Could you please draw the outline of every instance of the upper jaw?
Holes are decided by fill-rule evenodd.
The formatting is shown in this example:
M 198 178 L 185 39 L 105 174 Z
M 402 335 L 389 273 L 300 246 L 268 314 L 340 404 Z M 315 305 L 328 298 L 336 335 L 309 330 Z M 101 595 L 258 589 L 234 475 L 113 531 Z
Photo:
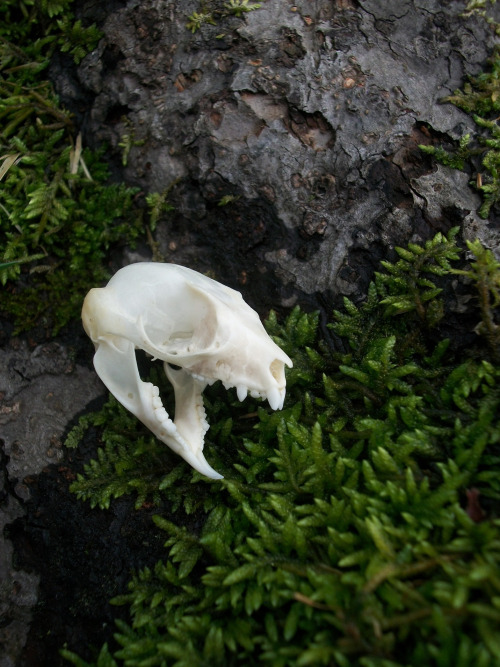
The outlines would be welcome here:
M 252 398 L 267 399 L 270 406 L 273 410 L 280 410 L 283 408 L 286 392 L 286 387 L 279 388 L 273 379 L 269 387 L 264 389 L 248 385 L 243 381 L 230 382 L 221 380 L 225 389 L 227 390 L 232 388 L 236 389 L 237 396 L 239 401 L 243 402 L 249 393 Z M 196 380 L 206 386 L 212 386 L 219 378 L 205 376 L 201 374 L 188 370 L 187 372 Z

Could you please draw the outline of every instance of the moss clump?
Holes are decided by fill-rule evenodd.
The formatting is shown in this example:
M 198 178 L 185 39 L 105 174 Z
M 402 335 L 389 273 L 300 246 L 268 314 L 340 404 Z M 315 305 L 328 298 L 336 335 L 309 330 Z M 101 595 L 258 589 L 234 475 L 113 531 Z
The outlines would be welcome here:
M 500 109 L 500 48 L 496 47 L 485 71 L 476 77 L 471 77 L 461 90 L 456 90 L 453 95 L 446 97 L 441 101 L 454 104 L 472 116 L 479 130 L 472 136 L 468 134 L 462 137 L 456 150 L 450 152 L 439 146 L 419 146 L 423 151 L 434 156 L 437 161 L 447 166 L 462 170 L 468 165 L 475 175 L 470 184 L 482 194 L 483 202 L 479 210 L 480 217 L 487 219 L 492 209 L 500 202 L 500 128 L 498 124 L 498 113 Z
M 201 29 L 203 25 L 209 25 L 216 26 L 218 21 L 230 16 L 241 18 L 247 13 L 260 8 L 263 3 L 250 3 L 249 0 L 229 0 L 229 2 L 224 2 L 220 0 L 207 0 L 202 3 L 198 12 L 194 12 L 188 17 L 188 21 L 186 27 L 193 33 Z
M 106 259 L 110 247 L 118 242 L 132 244 L 142 230 L 141 218 L 132 208 L 135 190 L 108 182 L 108 171 L 99 154 L 82 149 L 81 140 L 70 113 L 61 107 L 50 83 L 46 78 L 46 69 L 55 50 L 68 52 L 77 63 L 96 44 L 99 34 L 95 26 L 84 28 L 80 21 L 75 21 L 70 9 L 71 0 L 47 0 L 40 3 L 5 0 L 0 8 L 0 178 L 0 280 L 4 287 L 2 310 L 15 320 L 18 331 L 41 323 L 55 332 L 79 312 L 83 296 L 89 288 L 107 278 Z
M 478 299 L 470 301 L 488 343 L 484 349 L 453 355 L 446 339 L 439 340 L 439 322 L 443 315 L 442 291 L 458 273 L 451 267 L 462 254 L 452 238 L 439 235 L 425 245 L 400 249 L 397 264 L 384 263 L 360 306 L 345 299 L 345 310 L 336 312 L 330 326 L 346 347 L 344 353 L 330 349 L 318 334 L 318 315 L 294 310 L 282 326 L 272 313 L 266 328 L 295 362 L 287 377 L 288 395 L 284 411 L 270 414 L 258 401 L 239 403 L 235 396 L 212 386 L 205 403 L 211 425 L 205 449 L 210 462 L 226 476 L 221 482 L 209 481 L 187 467 L 112 400 L 97 414 L 87 415 L 70 437 L 73 446 L 90 425 L 102 428 L 99 455 L 73 483 L 72 490 L 95 505 L 107 507 L 113 497 L 136 493 L 137 503 L 161 501 L 163 509 L 155 518 L 156 528 L 165 532 L 165 559 L 133 576 L 128 592 L 113 601 L 130 607 L 131 623 L 117 622 L 116 648 L 103 647 L 94 665 L 154 665 L 170 666 L 267 664 L 275 666 L 360 665 L 367 667 L 499 665 L 500 522 L 496 508 L 499 499 L 500 367 L 496 361 L 498 337 L 487 334 L 498 326 L 498 285 L 500 265 L 477 244 L 471 244 L 471 266 L 458 270 Z M 62 655 L 79 667 L 89 664 L 66 649 Z

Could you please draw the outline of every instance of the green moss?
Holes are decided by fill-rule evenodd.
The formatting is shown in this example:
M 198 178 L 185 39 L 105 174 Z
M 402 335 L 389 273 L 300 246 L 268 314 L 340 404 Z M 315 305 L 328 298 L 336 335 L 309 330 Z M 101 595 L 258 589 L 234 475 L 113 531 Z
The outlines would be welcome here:
M 229 0 L 229 2 L 224 2 L 221 0 L 205 0 L 200 7 L 200 11 L 194 12 L 188 17 L 188 21 L 186 26 L 193 34 L 197 31 L 204 25 L 217 25 L 217 22 L 229 16 L 234 16 L 238 18 L 242 18 L 247 13 L 260 8 L 262 3 L 249 3 L 249 0 Z
M 55 332 L 79 313 L 85 291 L 108 278 L 106 262 L 110 248 L 117 243 L 132 244 L 143 229 L 141 218 L 133 208 L 134 189 L 108 182 L 108 171 L 99 154 L 81 148 L 81 140 L 70 113 L 61 106 L 44 72 L 55 49 L 70 53 L 77 63 L 94 46 L 100 35 L 94 25 L 86 28 L 70 14 L 70 0 L 57 0 L 38 3 L 6 0 L 0 9 L 0 96 L 0 181 L 0 280 L 4 288 L 1 309 L 15 320 L 17 331 L 41 324 Z
M 292 358 L 295 366 L 287 373 L 287 399 L 284 410 L 273 414 L 252 398 L 240 404 L 233 393 L 211 386 L 205 401 L 210 426 L 204 453 L 225 478 L 216 483 L 196 473 L 154 438 L 113 399 L 95 415 L 87 415 L 71 437 L 73 446 L 92 423 L 103 442 L 97 458 L 73 484 L 72 491 L 105 508 L 113 497 L 134 492 L 139 507 L 146 499 L 166 507 L 155 519 L 156 528 L 165 533 L 165 559 L 133 576 L 128 592 L 113 601 L 130 607 L 131 623 L 117 622 L 116 648 L 103 647 L 95 665 L 166 665 L 170 666 L 251 664 L 290 665 L 360 665 L 366 667 L 498 665 L 499 661 L 500 527 L 496 505 L 499 499 L 500 367 L 496 361 L 499 338 L 492 336 L 482 354 L 452 354 L 446 339 L 439 339 L 436 313 L 443 311 L 442 293 L 458 275 L 478 298 L 469 301 L 486 337 L 497 328 L 499 264 L 476 243 L 470 246 L 473 256 L 469 268 L 452 269 L 461 254 L 452 237 L 439 235 L 425 245 L 399 249 L 400 261 L 382 265 L 362 305 L 345 300 L 345 310 L 336 312 L 331 325 L 347 351 L 332 350 L 319 336 L 319 316 L 295 309 L 282 325 L 272 313 L 267 323 L 268 331 Z M 66 649 L 62 654 L 75 665 L 88 665 Z M 154 368 L 152 381 L 161 381 Z

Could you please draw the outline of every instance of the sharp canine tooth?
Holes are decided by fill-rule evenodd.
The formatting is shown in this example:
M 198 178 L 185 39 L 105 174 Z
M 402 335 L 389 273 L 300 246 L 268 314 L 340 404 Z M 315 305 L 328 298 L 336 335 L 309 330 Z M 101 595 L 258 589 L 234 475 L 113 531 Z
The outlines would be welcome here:
M 241 402 L 246 398 L 247 394 L 247 389 L 244 385 L 240 385 L 238 386 L 237 387 L 237 395 L 240 402 Z
M 279 389 L 277 387 L 273 387 L 272 389 L 267 392 L 267 399 L 271 408 L 275 410 L 279 409 L 282 402 Z
M 286 389 L 284 388 L 280 390 L 280 395 L 281 399 L 280 401 L 280 405 L 278 409 L 283 409 L 284 402 L 286 394 Z

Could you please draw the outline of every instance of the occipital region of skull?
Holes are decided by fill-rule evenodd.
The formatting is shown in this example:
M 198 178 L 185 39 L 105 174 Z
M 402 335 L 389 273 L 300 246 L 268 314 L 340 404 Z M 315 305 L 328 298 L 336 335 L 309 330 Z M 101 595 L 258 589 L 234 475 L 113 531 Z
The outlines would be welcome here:
M 253 397 L 267 398 L 272 409 L 282 409 L 286 390 L 285 365 L 292 367 L 292 361 L 268 336 L 256 312 L 246 304 L 240 293 L 191 269 L 179 265 L 144 262 L 130 265 L 118 271 L 104 288 L 93 288 L 86 296 L 82 311 L 82 320 L 86 332 L 95 345 L 94 365 L 97 373 L 110 392 L 160 439 L 198 471 L 216 480 L 222 476 L 210 467 L 203 454 L 204 436 L 208 429 L 202 395 L 206 386 L 220 379 L 226 388 L 234 387 L 241 402 L 249 392 Z M 140 379 L 135 353 L 139 349 L 164 362 L 164 370 L 174 389 L 175 401 L 175 419 L 171 419 L 164 408 L 157 387 Z

